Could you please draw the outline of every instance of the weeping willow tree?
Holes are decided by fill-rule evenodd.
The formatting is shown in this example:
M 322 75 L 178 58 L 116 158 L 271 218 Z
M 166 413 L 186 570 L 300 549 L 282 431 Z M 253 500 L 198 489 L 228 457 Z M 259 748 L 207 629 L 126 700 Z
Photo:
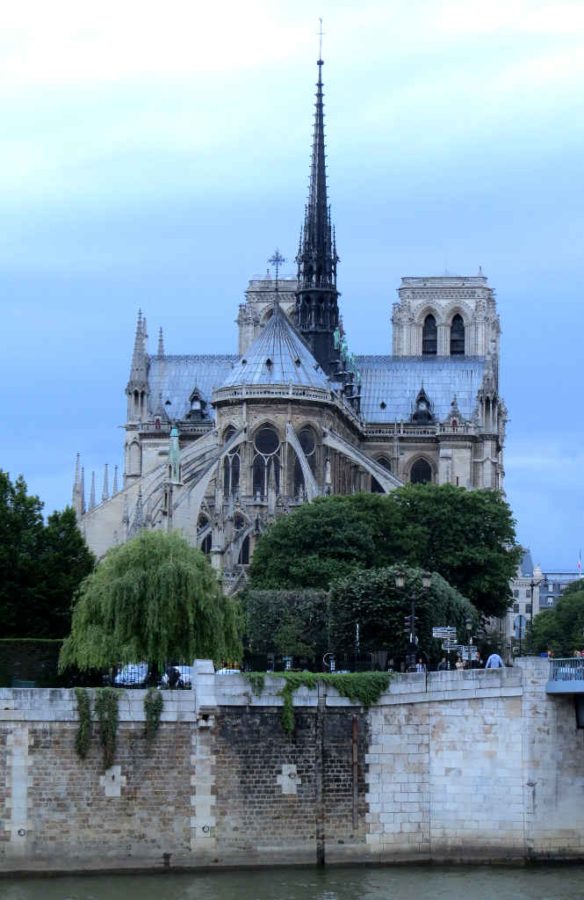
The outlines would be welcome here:
M 109 551 L 93 573 L 82 582 L 74 603 L 71 632 L 63 645 L 60 657 L 60 669 L 74 665 L 83 671 L 142 661 L 154 668 L 161 668 L 165 662 L 172 660 L 184 662 L 197 658 L 238 659 L 241 653 L 236 603 L 224 596 L 209 562 L 200 551 L 192 548 L 176 533 L 169 534 L 157 531 L 143 531 L 133 540 Z

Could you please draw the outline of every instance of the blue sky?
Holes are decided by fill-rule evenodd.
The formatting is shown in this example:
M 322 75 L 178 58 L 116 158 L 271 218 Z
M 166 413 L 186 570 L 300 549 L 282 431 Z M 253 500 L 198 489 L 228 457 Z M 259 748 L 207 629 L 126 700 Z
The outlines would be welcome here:
M 307 186 L 319 15 L 324 18 L 325 93 L 331 199 L 340 256 L 339 279 L 343 316 L 354 352 L 387 353 L 391 348 L 390 309 L 402 275 L 485 272 L 496 290 L 502 323 L 502 392 L 510 411 L 506 457 L 506 485 L 521 540 L 546 569 L 573 569 L 584 541 L 581 311 L 583 280 L 584 6 L 583 2 L 401 0 L 260 2 L 204 4 L 174 1 L 87 4 L 25 0 L 4 12 L 0 43 L 0 301 L 2 308 L 0 391 L 5 424 L 0 467 L 23 476 L 51 510 L 69 503 L 75 454 L 79 449 L 88 471 L 121 462 L 126 383 L 138 306 L 147 316 L 152 348 L 162 324 L 168 353 L 235 351 L 235 319 L 249 276 L 262 272 L 276 245 L 290 261 L 294 255 Z

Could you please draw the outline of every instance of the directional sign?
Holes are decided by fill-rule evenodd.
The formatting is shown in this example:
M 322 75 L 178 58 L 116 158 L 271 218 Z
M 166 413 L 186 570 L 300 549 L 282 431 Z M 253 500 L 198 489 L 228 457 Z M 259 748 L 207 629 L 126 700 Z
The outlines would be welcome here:
M 432 630 L 432 635 L 434 639 L 445 640 L 449 641 L 456 640 L 456 628 L 448 626 L 446 627 L 434 627 Z

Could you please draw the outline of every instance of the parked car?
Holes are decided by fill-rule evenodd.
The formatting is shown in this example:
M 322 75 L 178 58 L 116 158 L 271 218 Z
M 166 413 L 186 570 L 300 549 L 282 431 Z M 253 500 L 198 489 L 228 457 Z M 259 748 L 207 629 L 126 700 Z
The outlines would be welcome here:
M 133 687 L 137 688 L 145 686 L 148 676 L 148 663 L 133 663 L 124 665 L 115 675 L 113 679 L 113 685 L 121 687 Z

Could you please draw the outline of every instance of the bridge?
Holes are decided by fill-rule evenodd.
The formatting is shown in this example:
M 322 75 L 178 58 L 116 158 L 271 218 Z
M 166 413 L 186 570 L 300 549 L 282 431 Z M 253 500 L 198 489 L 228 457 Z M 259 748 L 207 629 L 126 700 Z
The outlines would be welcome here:
M 573 695 L 574 703 L 577 727 L 580 729 L 584 728 L 584 658 L 580 657 L 551 659 L 549 676 L 546 686 L 546 694 L 551 695 Z

